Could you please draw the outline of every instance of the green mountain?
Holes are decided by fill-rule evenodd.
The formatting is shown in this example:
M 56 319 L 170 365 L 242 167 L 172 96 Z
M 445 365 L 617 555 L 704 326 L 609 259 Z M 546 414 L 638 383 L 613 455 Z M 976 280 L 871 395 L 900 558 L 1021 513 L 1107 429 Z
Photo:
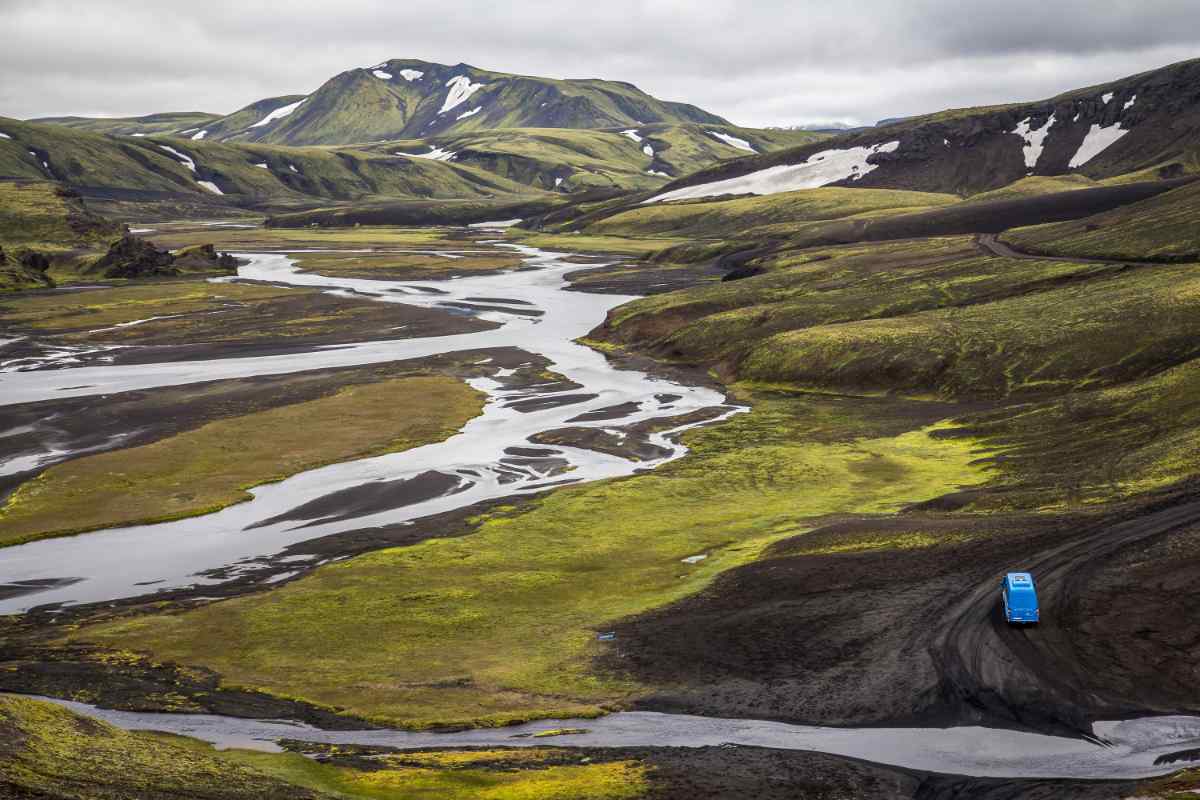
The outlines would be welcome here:
M 341 144 L 392 139 L 408 139 L 503 128 L 606 128 L 638 126 L 655 123 L 691 123 L 727 125 L 727 121 L 692 105 L 658 100 L 628 83 L 594 79 L 562 80 L 495 72 L 461 64 L 451 66 L 410 59 L 393 59 L 371 67 L 351 69 L 332 78 L 310 94 L 264 99 L 206 127 L 205 138 L 296 145 Z

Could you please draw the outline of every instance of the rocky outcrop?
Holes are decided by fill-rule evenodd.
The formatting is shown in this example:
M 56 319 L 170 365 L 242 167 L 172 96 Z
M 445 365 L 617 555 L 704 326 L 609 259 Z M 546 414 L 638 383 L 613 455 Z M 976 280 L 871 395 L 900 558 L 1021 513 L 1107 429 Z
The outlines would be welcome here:
M 217 253 L 212 244 L 187 248 L 176 254 L 157 248 L 152 242 L 128 233 L 112 245 L 108 252 L 89 267 L 86 272 L 109 278 L 140 278 L 177 276 L 185 272 L 236 272 L 238 260 L 226 253 Z

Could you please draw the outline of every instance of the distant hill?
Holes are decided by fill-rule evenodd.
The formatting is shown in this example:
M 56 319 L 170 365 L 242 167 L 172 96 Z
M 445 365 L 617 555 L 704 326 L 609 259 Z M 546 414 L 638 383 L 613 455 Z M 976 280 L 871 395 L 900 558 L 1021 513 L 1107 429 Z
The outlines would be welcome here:
M 1177 176 L 1200 171 L 1200 60 L 1192 60 L 1063 94 L 1047 100 L 989 107 L 959 109 L 893 121 L 872 128 L 842 134 L 816 145 L 808 145 L 711 167 L 670 185 L 656 199 L 682 199 L 723 194 L 766 193 L 822 186 L 845 186 L 904 189 L 969 195 L 1005 186 L 1030 175 L 1043 176 L 1078 174 L 1098 180 L 1135 172 L 1138 180 Z
M 206 125 L 220 119 L 221 115 L 202 112 L 166 112 L 134 117 L 112 118 L 101 118 L 70 116 L 48 117 L 31 120 L 35 122 L 61 125 L 97 133 L 137 136 L 153 134 L 174 134 L 188 130 L 197 131 Z
M 312 93 L 264 99 L 189 132 L 190 136 L 215 140 L 300 145 L 361 143 L 389 139 L 408 139 L 487 130 L 529 127 L 591 129 L 666 123 L 730 124 L 725 119 L 689 104 L 658 100 L 629 83 L 594 79 L 554 79 L 495 72 L 464 64 L 446 65 L 411 59 L 395 59 L 367 67 L 351 69 L 329 79 Z

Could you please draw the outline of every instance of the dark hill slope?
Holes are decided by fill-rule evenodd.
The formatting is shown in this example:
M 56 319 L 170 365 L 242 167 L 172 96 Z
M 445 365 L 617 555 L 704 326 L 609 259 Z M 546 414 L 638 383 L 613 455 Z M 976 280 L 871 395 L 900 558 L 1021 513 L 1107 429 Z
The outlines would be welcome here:
M 692 123 L 727 125 L 727 121 L 692 105 L 658 100 L 628 83 L 592 79 L 562 80 L 495 72 L 461 64 L 451 66 L 410 59 L 394 59 L 371 67 L 351 69 L 330 79 L 310 95 L 264 100 L 210 126 L 207 137 L 294 145 L 358 143 L 390 139 L 414 138 L 502 128 L 607 128 L 658 123 Z
M 908 119 L 884 127 L 846 134 L 823 142 L 715 166 L 666 186 L 669 192 L 691 188 L 690 196 L 753 191 L 737 184 L 703 188 L 693 187 L 747 176 L 769 168 L 779 168 L 775 188 L 786 179 L 790 188 L 841 185 L 958 193 L 968 195 L 1005 186 L 1026 176 L 1077 173 L 1093 178 L 1105 178 L 1148 169 L 1147 179 L 1200 171 L 1200 60 L 1191 60 L 1040 101 L 982 108 L 959 109 Z

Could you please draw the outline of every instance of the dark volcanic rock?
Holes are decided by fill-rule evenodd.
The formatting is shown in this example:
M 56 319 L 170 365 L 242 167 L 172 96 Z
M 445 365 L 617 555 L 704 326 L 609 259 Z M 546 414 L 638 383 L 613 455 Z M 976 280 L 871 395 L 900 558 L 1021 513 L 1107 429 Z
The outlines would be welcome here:
M 157 276 L 173 276 L 179 273 L 173 266 L 175 259 L 171 253 L 159 250 L 149 241 L 128 233 L 110 247 L 109 251 L 91 266 L 88 271 L 101 273 L 104 277 L 117 278 L 133 278 Z
M 239 261 L 228 253 L 218 253 L 212 244 L 208 244 L 187 248 L 176 254 L 158 249 L 153 243 L 127 232 L 122 238 L 111 246 L 108 253 L 89 267 L 88 271 L 112 278 L 136 278 L 174 276 L 187 272 L 235 272 Z

